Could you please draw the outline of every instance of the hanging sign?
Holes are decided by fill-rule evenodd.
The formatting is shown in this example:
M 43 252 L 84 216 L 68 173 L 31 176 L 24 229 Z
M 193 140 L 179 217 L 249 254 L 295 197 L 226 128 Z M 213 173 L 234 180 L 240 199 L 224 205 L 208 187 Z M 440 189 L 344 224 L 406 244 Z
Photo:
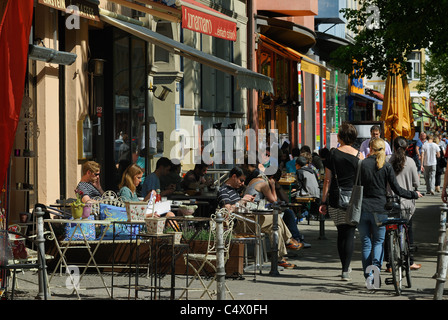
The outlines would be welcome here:
M 236 23 L 219 17 L 215 15 L 209 14 L 204 11 L 200 11 L 187 6 L 182 6 L 182 27 L 187 29 L 209 35 L 215 37 L 233 41 L 236 41 L 236 34 L 237 28 Z
M 99 16 L 99 11 L 98 4 L 95 4 L 87 0 L 38 0 L 38 3 L 47 6 L 51 7 L 58 10 L 63 11 L 69 14 L 75 14 L 80 16 L 80 17 L 96 21 L 100 21 Z

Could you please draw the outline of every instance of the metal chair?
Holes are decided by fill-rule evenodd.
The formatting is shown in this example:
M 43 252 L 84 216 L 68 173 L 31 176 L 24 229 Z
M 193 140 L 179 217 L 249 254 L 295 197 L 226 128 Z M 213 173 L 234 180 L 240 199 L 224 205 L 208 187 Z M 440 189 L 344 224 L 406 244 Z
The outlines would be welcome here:
M 232 214 L 238 222 L 243 224 L 242 230 L 242 234 L 234 233 L 234 241 L 239 242 L 244 244 L 244 256 L 245 266 L 244 271 L 247 272 L 253 269 L 254 277 L 254 282 L 256 279 L 256 274 L 258 270 L 261 273 L 263 263 L 268 260 L 267 257 L 267 252 L 264 237 L 265 239 L 265 234 L 261 230 L 260 225 L 253 219 L 248 218 L 247 216 L 238 214 L 233 212 Z M 250 243 L 254 243 L 254 265 L 249 265 L 248 261 L 247 244 Z
M 0 271 L 4 290 L 2 294 L 7 296 L 9 278 L 12 271 L 11 301 L 13 300 L 16 286 L 16 274 L 18 270 L 31 269 L 38 269 L 43 278 L 42 283 L 46 285 L 46 272 L 45 261 L 46 257 L 45 253 L 40 251 L 37 245 L 37 253 L 40 257 L 20 258 L 14 257 L 12 249 L 11 242 L 28 240 L 32 242 L 36 240 L 21 233 L 8 230 L 0 230 Z M 44 290 L 44 299 L 47 300 L 47 290 Z M 16 238 L 17 235 L 21 238 Z
M 207 293 L 210 299 L 214 299 L 211 295 L 215 293 L 210 290 L 211 285 L 216 281 L 218 268 L 217 263 L 217 229 L 216 214 L 212 214 L 209 226 L 209 233 L 207 251 L 206 253 L 188 253 L 184 254 L 185 264 L 194 271 L 194 275 L 178 299 L 180 299 L 190 290 L 203 290 L 201 298 Z M 228 209 L 220 209 L 225 219 L 223 223 L 224 225 L 223 237 L 224 263 L 224 267 L 229 258 L 229 254 L 232 237 L 234 222 L 234 216 L 229 214 Z M 202 276 L 205 272 L 206 267 L 210 268 L 214 273 L 210 282 L 206 285 Z M 199 280 L 203 288 L 190 288 L 194 280 Z M 226 292 L 234 299 L 234 297 L 225 283 Z

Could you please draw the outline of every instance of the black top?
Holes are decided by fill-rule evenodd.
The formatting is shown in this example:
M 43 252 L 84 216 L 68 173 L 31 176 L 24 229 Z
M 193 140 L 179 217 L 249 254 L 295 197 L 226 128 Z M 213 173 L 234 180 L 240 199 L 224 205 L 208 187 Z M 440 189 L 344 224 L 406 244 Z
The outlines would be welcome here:
M 359 157 L 343 152 L 338 149 L 332 149 L 329 155 L 328 160 L 328 168 L 332 173 L 332 178 L 329 191 L 329 204 L 333 207 L 337 207 L 338 199 L 338 191 L 337 186 L 344 188 L 353 188 Z M 335 180 L 337 175 L 337 181 Z
M 384 207 L 387 201 L 386 195 L 387 193 L 387 184 L 389 184 L 393 192 L 401 197 L 409 199 L 417 199 L 418 195 L 415 191 L 411 191 L 401 188 L 396 179 L 394 171 L 392 166 L 389 162 L 385 162 L 384 166 L 380 169 L 377 169 L 376 162 L 376 156 L 374 155 L 363 160 L 361 168 L 361 184 L 364 186 L 363 193 L 362 212 L 384 212 Z

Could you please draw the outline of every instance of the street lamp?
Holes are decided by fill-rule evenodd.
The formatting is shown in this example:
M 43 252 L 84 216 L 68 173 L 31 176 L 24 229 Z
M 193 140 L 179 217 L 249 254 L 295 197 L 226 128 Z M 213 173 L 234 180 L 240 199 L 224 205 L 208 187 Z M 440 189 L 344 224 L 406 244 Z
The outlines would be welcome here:
M 162 91 L 158 96 L 154 94 L 157 88 L 157 86 L 151 86 L 149 89 L 149 91 L 153 92 L 155 97 L 160 100 L 163 101 L 165 101 L 169 93 L 173 91 L 172 90 L 165 86 L 162 86 Z

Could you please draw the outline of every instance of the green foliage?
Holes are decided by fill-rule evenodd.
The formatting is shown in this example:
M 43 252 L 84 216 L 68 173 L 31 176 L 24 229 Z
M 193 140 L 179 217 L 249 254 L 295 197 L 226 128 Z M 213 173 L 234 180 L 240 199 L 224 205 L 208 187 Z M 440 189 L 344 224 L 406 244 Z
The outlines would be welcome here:
M 196 232 L 197 232 L 196 236 L 193 238 L 196 240 L 208 240 L 209 236 L 209 230 L 204 228 L 200 229 L 199 231 L 194 227 L 189 226 L 181 231 L 184 239 L 188 241 L 188 240 L 192 239 Z M 172 227 L 167 226 L 165 229 L 165 233 L 175 231 Z
M 446 30 L 446 14 L 448 10 L 448 0 L 360 0 L 358 10 L 352 9 L 345 9 L 341 10 L 348 22 L 347 29 L 355 33 L 354 43 L 347 46 L 341 47 L 332 54 L 332 64 L 345 73 L 350 75 L 353 70 L 353 59 L 362 63 L 361 76 L 371 77 L 376 74 L 385 78 L 392 62 L 400 65 L 402 73 L 408 73 L 411 67 L 405 57 L 414 50 L 428 47 L 433 53 L 438 54 L 448 51 L 448 34 Z M 367 9 L 372 7 L 377 9 L 379 23 L 378 28 L 370 28 L 375 12 Z
M 448 53 L 440 53 L 438 54 L 430 53 L 430 60 L 426 61 L 424 67 L 425 73 L 421 75 L 421 79 L 417 86 L 418 92 L 426 91 L 432 100 L 436 103 L 438 108 L 445 114 L 448 114 Z

